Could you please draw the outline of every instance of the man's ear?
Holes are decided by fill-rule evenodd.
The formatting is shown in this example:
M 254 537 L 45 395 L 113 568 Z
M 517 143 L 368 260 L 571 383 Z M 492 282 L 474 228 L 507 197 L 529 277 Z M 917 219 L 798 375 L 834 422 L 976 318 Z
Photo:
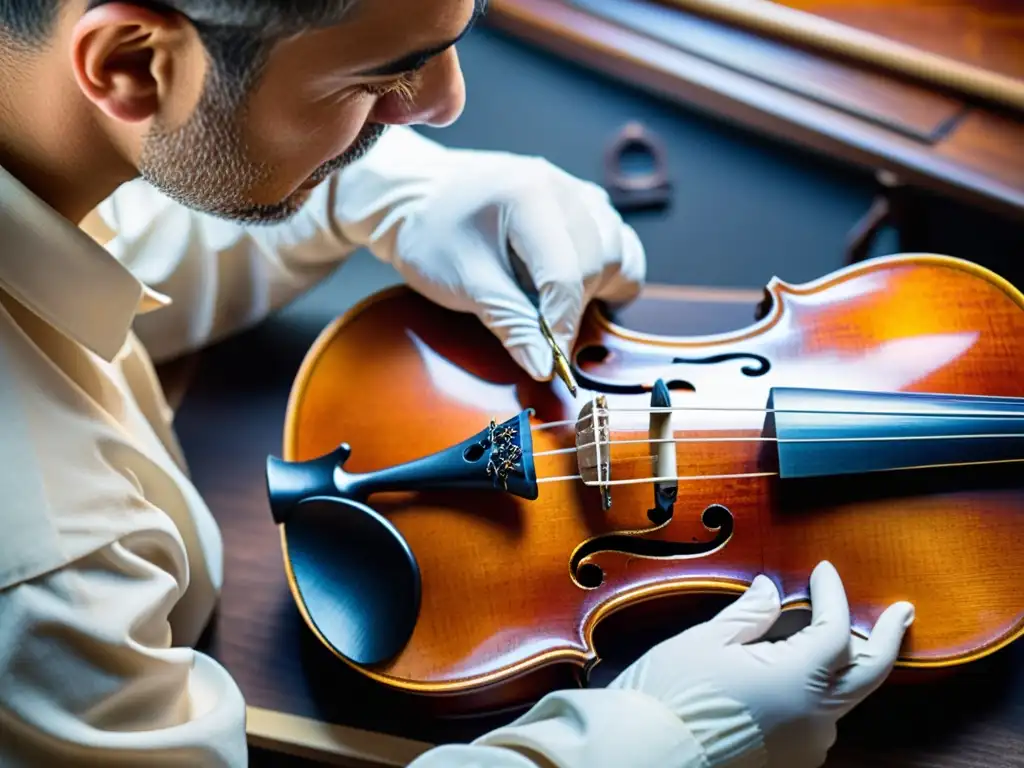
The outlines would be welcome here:
M 179 14 L 154 11 L 129 3 L 113 2 L 90 10 L 78 21 L 72 32 L 71 52 L 74 75 L 83 93 L 106 114 L 117 121 L 132 123 L 144 122 L 160 114 L 171 123 L 186 119 L 198 101 L 206 68 L 205 52 L 193 25 Z

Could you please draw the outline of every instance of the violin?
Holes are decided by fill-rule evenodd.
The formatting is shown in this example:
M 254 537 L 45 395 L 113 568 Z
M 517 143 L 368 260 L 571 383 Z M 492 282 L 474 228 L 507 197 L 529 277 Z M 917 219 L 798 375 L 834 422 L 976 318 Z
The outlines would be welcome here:
M 448 714 L 522 706 L 568 681 L 583 686 L 598 659 L 592 636 L 605 619 L 636 607 L 669 621 L 669 601 L 741 594 L 760 572 L 774 579 L 787 611 L 808 609 L 810 571 L 826 558 L 838 568 L 848 594 L 852 632 L 866 637 L 882 610 L 899 599 L 913 602 L 917 615 L 905 638 L 896 666 L 913 672 L 948 668 L 982 659 L 1024 635 L 1024 297 L 1006 280 L 974 263 L 939 255 L 900 255 L 864 261 L 800 286 L 772 279 L 749 327 L 711 336 L 667 337 L 622 328 L 599 303 L 589 306 L 569 360 L 580 389 L 574 397 L 560 382 L 533 382 L 475 317 L 449 311 L 401 286 L 374 295 L 326 327 L 301 364 L 288 403 L 282 455 L 266 460 L 267 491 L 292 596 L 310 631 L 340 660 L 367 677 Z

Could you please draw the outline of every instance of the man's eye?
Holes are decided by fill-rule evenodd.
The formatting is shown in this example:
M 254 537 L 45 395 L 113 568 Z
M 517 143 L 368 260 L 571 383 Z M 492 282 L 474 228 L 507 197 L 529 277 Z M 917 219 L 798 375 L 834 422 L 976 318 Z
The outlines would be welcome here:
M 419 83 L 419 71 L 403 74 L 391 81 L 384 83 L 370 83 L 361 85 L 360 89 L 367 93 L 377 96 L 384 96 L 397 93 L 403 100 L 411 100 Z

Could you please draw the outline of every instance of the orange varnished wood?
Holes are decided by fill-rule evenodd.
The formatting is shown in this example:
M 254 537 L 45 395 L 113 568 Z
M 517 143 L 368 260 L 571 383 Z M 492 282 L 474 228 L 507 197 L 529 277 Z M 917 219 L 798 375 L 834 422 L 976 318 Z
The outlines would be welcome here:
M 776 4 L 803 11 L 933 53 L 1017 79 L 1024 79 L 1024 5 L 1017 0 L 873 0 L 771 0 Z
M 938 156 L 948 159 L 964 167 L 982 169 L 993 181 L 1002 185 L 1007 189 L 1024 189 L 1024 122 L 996 113 L 975 110 L 971 110 L 964 118 L 956 130 L 944 141 L 937 145 L 935 150 Z
M 393 687 L 416 693 L 471 697 L 473 707 L 506 705 L 539 696 L 551 685 L 548 665 L 565 661 L 570 671 L 597 658 L 591 635 L 603 617 L 641 602 L 656 618 L 660 597 L 741 593 L 758 572 L 767 572 L 781 586 L 787 607 L 804 606 L 809 573 L 824 558 L 836 564 L 848 590 L 855 633 L 865 634 L 886 604 L 905 598 L 916 604 L 916 619 L 902 650 L 900 667 L 944 667 L 980 658 L 1015 638 L 1024 629 L 1024 558 L 1024 488 L 865 502 L 833 497 L 813 509 L 791 510 L 779 503 L 777 479 L 769 476 L 681 482 L 673 520 L 657 531 L 647 518 L 653 491 L 648 482 L 612 486 L 612 508 L 603 511 L 597 490 L 572 480 L 540 484 L 540 498 L 532 502 L 490 493 L 391 494 L 371 497 L 372 506 L 393 521 L 419 560 L 424 585 L 419 623 L 406 649 L 388 665 L 364 673 Z M 599 344 L 610 352 L 603 362 L 584 365 L 585 374 L 622 382 L 684 377 L 694 388 L 673 390 L 674 406 L 753 409 L 749 411 L 681 411 L 674 414 L 675 438 L 735 437 L 749 440 L 676 443 L 679 475 L 756 473 L 772 469 L 761 435 L 769 387 L 780 386 L 1024 396 L 1024 297 L 997 277 L 969 263 L 941 257 L 902 257 L 866 262 L 800 287 L 775 281 L 768 287 L 771 305 L 762 321 L 734 333 L 704 338 L 648 337 L 614 325 L 592 307 L 576 347 Z M 366 472 L 436 452 L 526 408 L 534 408 L 533 424 L 575 419 L 593 393 L 582 388 L 575 402 L 562 385 L 532 382 L 482 326 L 401 288 L 380 294 L 327 329 L 307 357 L 292 392 L 283 455 L 288 460 L 310 460 L 347 441 L 354 451 L 345 469 Z M 660 560 L 604 552 L 591 559 L 606 572 L 601 586 L 586 590 L 571 579 L 569 561 L 575 549 L 593 536 L 628 531 L 675 542 L 710 539 L 700 513 L 711 504 L 724 504 L 735 516 L 735 533 L 722 549 L 693 559 Z M 649 414 L 616 410 L 649 406 L 649 395 L 608 395 L 613 440 L 646 438 Z M 659 361 L 671 356 L 702 357 L 723 352 L 757 353 L 770 359 L 773 368 L 760 379 L 740 376 L 741 362 L 668 368 Z M 612 480 L 649 478 L 652 470 L 648 445 L 638 442 L 613 445 Z M 574 426 L 533 431 L 533 451 L 540 453 L 574 446 Z M 538 478 L 572 476 L 579 472 L 573 452 L 536 458 Z

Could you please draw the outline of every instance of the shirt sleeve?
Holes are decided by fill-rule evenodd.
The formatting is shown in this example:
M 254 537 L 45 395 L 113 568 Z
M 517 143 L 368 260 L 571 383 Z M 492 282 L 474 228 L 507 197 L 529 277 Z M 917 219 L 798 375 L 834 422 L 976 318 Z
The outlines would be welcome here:
M 703 746 L 682 720 L 661 703 L 643 693 L 629 690 L 589 689 L 561 691 L 549 694 L 524 715 L 509 725 L 492 731 L 468 745 L 441 746 L 425 753 L 411 764 L 410 768 L 577 768 L 710 768 Z
M 171 305 L 137 317 L 134 329 L 157 363 L 192 351 L 254 325 L 322 280 L 363 245 L 380 258 L 376 240 L 393 232 L 389 215 L 400 203 L 423 196 L 434 178 L 447 171 L 447 160 L 454 152 L 405 126 L 394 126 L 360 159 L 329 177 L 313 191 L 301 210 L 288 220 L 272 224 L 244 224 L 197 212 L 169 198 L 141 177 L 123 184 L 93 212 L 105 227 L 105 247 L 148 286 L 173 300 Z
M 125 537 L 57 571 L 0 591 L 0 765 L 11 768 L 58 765 L 64 768 L 148 766 L 155 768 L 243 768 L 247 763 L 244 700 L 228 673 L 208 656 L 188 648 L 172 647 L 170 613 L 183 592 L 188 573 L 181 545 L 170 533 L 149 529 Z

